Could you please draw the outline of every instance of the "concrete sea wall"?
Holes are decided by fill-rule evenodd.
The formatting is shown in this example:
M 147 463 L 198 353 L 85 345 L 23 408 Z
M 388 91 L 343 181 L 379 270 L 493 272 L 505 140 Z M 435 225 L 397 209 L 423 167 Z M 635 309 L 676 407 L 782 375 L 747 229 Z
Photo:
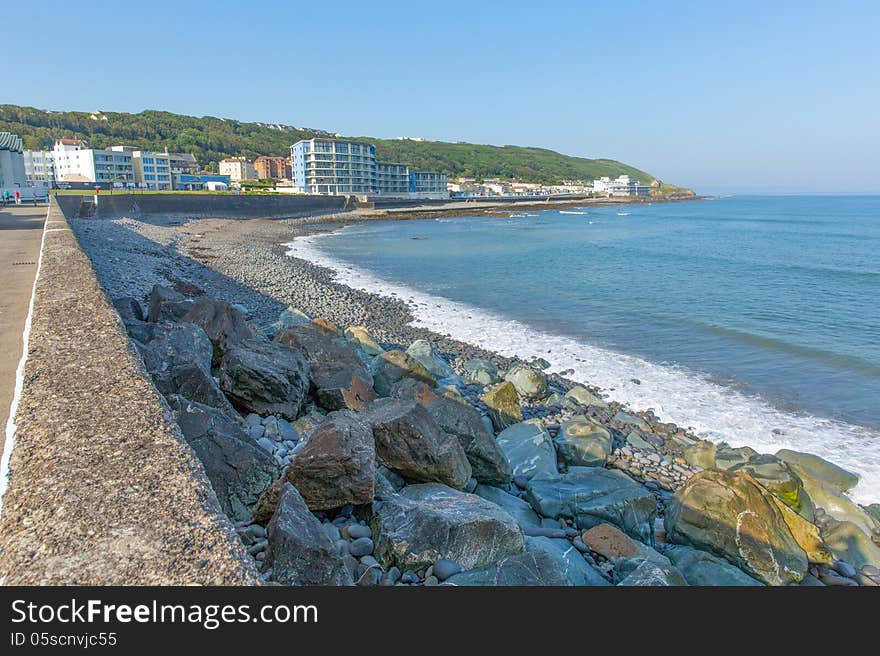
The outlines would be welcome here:
M 161 396 L 156 391 L 65 218 L 60 203 L 52 202 L 46 223 L 41 268 L 36 286 L 23 389 L 19 401 L 7 488 L 0 517 L 0 578 L 5 584 L 99 585 L 254 584 L 258 579 L 252 562 L 221 509 L 199 461 L 186 443 Z

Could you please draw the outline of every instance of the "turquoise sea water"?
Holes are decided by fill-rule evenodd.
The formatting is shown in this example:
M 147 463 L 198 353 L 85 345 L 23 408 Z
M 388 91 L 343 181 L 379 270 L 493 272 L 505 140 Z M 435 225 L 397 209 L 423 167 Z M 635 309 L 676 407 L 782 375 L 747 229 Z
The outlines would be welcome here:
M 880 499 L 880 196 L 792 196 L 788 197 L 732 197 L 696 202 L 626 207 L 627 217 L 616 207 L 521 212 L 517 215 L 360 224 L 299 245 L 313 258 L 335 267 L 347 284 L 393 294 L 412 302 L 420 324 L 512 354 L 544 356 L 558 370 L 575 368 L 576 376 L 601 385 L 615 398 L 646 408 L 715 439 L 770 448 L 784 446 L 816 451 L 861 468 L 861 495 Z

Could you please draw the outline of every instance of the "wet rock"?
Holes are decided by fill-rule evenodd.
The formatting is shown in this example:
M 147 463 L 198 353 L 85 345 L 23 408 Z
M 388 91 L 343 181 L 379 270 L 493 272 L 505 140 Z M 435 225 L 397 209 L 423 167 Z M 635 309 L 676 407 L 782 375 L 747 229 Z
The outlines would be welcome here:
M 296 420 L 309 388 L 309 370 L 302 353 L 281 343 L 259 341 L 251 338 L 233 346 L 227 351 L 220 362 L 219 373 L 221 387 L 233 404 L 243 412 L 251 412 L 262 415 L 278 414 L 289 420 Z
M 558 435 L 554 438 L 560 460 L 570 466 L 603 467 L 612 449 L 612 436 L 601 424 L 586 416 L 579 416 L 561 425 Z
M 353 585 L 354 581 L 342 558 L 338 554 L 336 546 L 323 529 L 321 523 L 314 517 L 297 491 L 290 483 L 285 482 L 281 491 L 277 508 L 268 526 L 269 543 L 267 548 L 266 565 L 273 570 L 274 579 L 278 582 L 289 585 Z
M 797 513 L 808 512 L 812 517 L 812 507 L 803 489 L 800 478 L 782 461 L 775 456 L 763 454 L 752 455 L 745 463 L 736 464 L 729 468 L 730 471 L 744 471 L 750 475 L 768 490 L 774 494 Z
M 431 565 L 441 559 L 452 560 L 467 569 L 482 567 L 523 550 L 523 534 L 515 520 L 496 505 L 474 495 L 463 493 L 440 484 L 407 485 L 399 495 L 384 497 L 375 504 L 372 526 L 375 543 L 375 556 L 386 566 L 395 565 L 403 571 L 417 570 Z
M 471 477 L 471 468 L 464 451 L 456 438 L 441 431 L 427 410 L 415 401 L 383 398 L 371 404 L 365 416 L 372 428 L 376 446 L 376 455 L 385 466 L 409 480 L 420 482 L 440 482 L 455 488 L 463 488 Z
M 621 471 L 601 468 L 572 467 L 564 474 L 546 472 L 537 475 L 529 481 L 526 491 L 526 499 L 539 514 L 547 517 L 572 519 L 578 528 L 587 529 L 604 522 L 613 524 L 641 542 L 651 544 L 653 540 L 653 519 L 656 512 L 656 499 L 649 491 Z
M 865 566 L 880 567 L 880 549 L 860 527 L 848 521 L 842 521 L 833 523 L 824 533 L 824 541 L 827 548 L 834 557 L 851 565 L 860 570 Z
M 646 421 L 635 415 L 626 413 L 622 411 L 619 411 L 613 416 L 612 421 L 625 426 L 632 426 L 646 432 L 651 432 L 651 427 Z
M 759 454 L 753 449 L 747 446 L 735 448 L 730 447 L 726 445 L 721 445 L 716 448 L 715 463 L 716 468 L 724 470 L 728 470 L 738 465 L 745 464 L 750 458 Z
M 665 566 L 649 560 L 638 557 L 634 558 L 622 558 L 616 562 L 613 572 L 616 585 L 621 586 L 688 586 L 687 582 L 681 573 L 673 566 Z
M 707 470 L 692 477 L 673 497 L 667 508 L 665 520 L 667 538 L 670 542 L 689 545 L 721 556 L 756 578 L 771 585 L 783 585 L 799 582 L 807 571 L 807 556 L 792 535 L 771 494 L 767 492 L 747 473 L 716 470 Z
M 504 382 L 486 390 L 481 398 L 487 407 L 489 416 L 496 431 L 501 431 L 523 420 L 523 416 L 519 401 L 519 397 L 514 386 L 509 382 Z

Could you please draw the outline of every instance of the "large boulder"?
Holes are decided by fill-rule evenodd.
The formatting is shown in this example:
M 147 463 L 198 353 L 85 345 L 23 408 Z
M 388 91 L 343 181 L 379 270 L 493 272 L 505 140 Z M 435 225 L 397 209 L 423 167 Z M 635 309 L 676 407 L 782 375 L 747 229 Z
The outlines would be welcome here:
M 549 433 L 539 420 L 531 420 L 515 424 L 502 431 L 496 438 L 497 443 L 510 465 L 514 476 L 520 476 L 531 477 L 540 473 L 550 473 L 555 474 L 557 470 L 557 458 L 556 451 Z
M 344 336 L 369 356 L 377 356 L 385 351 L 375 340 L 365 327 L 361 326 L 350 326 L 345 329 Z
M 602 408 L 607 407 L 608 403 L 582 385 L 577 385 L 569 390 L 565 395 L 566 398 L 580 405 L 588 407 L 592 406 Z
M 846 492 L 855 486 L 859 479 L 858 475 L 848 471 L 818 456 L 786 449 L 776 451 L 776 457 L 785 462 L 797 473 L 803 478 L 812 479 L 832 489 L 842 492 Z
M 439 357 L 431 343 L 423 339 L 419 339 L 414 342 L 406 349 L 406 353 L 425 367 L 428 372 L 437 379 L 447 378 L 455 375 L 455 371 L 446 361 Z
M 284 483 L 277 508 L 268 526 L 268 544 L 266 554 L 266 565 L 272 569 L 275 582 L 290 585 L 353 585 L 353 579 L 335 544 L 328 535 L 320 521 L 312 514 L 294 486 L 289 483 Z
M 371 372 L 373 376 L 375 390 L 381 396 L 391 396 L 393 385 L 404 378 L 412 378 L 425 383 L 431 387 L 436 387 L 436 381 L 433 375 L 419 362 L 401 350 L 389 350 L 375 357 L 371 364 Z
M 413 400 L 382 398 L 371 404 L 365 416 L 371 425 L 375 441 L 377 458 L 387 467 L 410 481 L 443 483 L 454 488 L 463 488 L 470 478 L 472 470 L 465 453 L 457 438 L 442 432 L 426 409 Z
M 746 473 L 717 470 L 706 470 L 692 477 L 673 497 L 667 508 L 665 519 L 667 538 L 670 542 L 688 545 L 720 555 L 761 581 L 773 585 L 785 585 L 802 581 L 807 569 L 807 557 L 789 529 L 782 512 L 774 501 L 774 497 Z
M 143 312 L 143 309 L 139 301 L 133 297 L 120 297 L 112 300 L 112 305 L 119 315 L 124 324 L 128 325 L 135 322 L 144 322 L 146 318 Z
M 734 467 L 748 462 L 751 457 L 759 455 L 757 451 L 747 446 L 734 448 L 724 444 L 717 446 L 715 456 L 715 468 L 726 470 L 732 469 Z
M 247 325 L 244 314 L 225 301 L 203 296 L 196 300 L 187 312 L 182 316 L 182 321 L 192 323 L 203 329 L 214 347 L 214 364 L 217 364 L 222 356 L 231 346 L 251 337 L 251 332 Z
M 295 486 L 311 511 L 337 508 L 349 503 L 357 505 L 371 503 L 374 495 L 375 465 L 375 451 L 373 437 L 369 425 L 353 411 L 337 411 L 329 414 L 325 421 L 308 433 L 306 443 L 293 457 L 284 475 L 285 479 Z
M 694 586 L 763 586 L 764 584 L 723 559 L 707 552 L 683 545 L 669 545 L 664 553 L 681 573 L 689 585 Z
M 202 329 L 192 323 L 162 323 L 152 325 L 152 338 L 145 344 L 139 344 L 138 348 L 143 358 L 145 367 L 150 374 L 157 389 L 165 396 L 179 395 L 193 401 L 231 412 L 232 408 L 211 374 L 212 344 Z
M 679 570 L 673 566 L 661 564 L 645 558 L 636 557 L 632 558 L 622 558 L 615 562 L 613 573 L 616 585 L 625 587 L 630 586 L 636 586 L 640 587 L 647 586 L 688 586 L 687 582 Z
M 522 528 L 529 527 L 535 528 L 541 526 L 541 520 L 528 503 L 519 497 L 512 495 L 497 487 L 482 484 L 478 484 L 473 493 L 497 505 L 514 518 Z
M 556 587 L 572 585 L 562 568 L 558 558 L 543 551 L 533 551 L 506 558 L 485 568 L 461 572 L 447 579 L 442 585 L 491 587 L 498 586 L 527 586 Z
M 301 352 L 280 343 L 249 339 L 233 346 L 224 354 L 219 367 L 220 386 L 232 403 L 243 412 L 252 412 L 260 415 L 279 414 L 289 420 L 296 420 L 309 389 L 309 368 Z
M 422 397 L 424 406 L 441 430 L 456 437 L 464 450 L 472 469 L 472 474 L 480 483 L 503 485 L 509 483 L 512 477 L 512 470 L 507 458 L 493 436 L 487 429 L 479 413 L 475 408 L 465 401 L 447 396 L 432 395 L 433 399 Z
M 275 335 L 274 342 L 293 348 L 302 353 L 308 362 L 324 362 L 345 363 L 354 368 L 360 368 L 364 366 L 357 349 L 334 329 L 319 321 L 313 321 L 306 324 L 283 329 Z
M 542 399 L 547 396 L 548 383 L 546 374 L 538 368 L 528 365 L 519 363 L 512 366 L 503 378 L 513 385 L 520 397 L 529 400 L 535 400 Z
M 833 522 L 824 533 L 824 539 L 826 547 L 836 559 L 850 564 L 859 569 L 867 565 L 880 568 L 880 549 L 860 527 L 851 522 L 843 521 L 841 522 Z
M 309 361 L 311 391 L 318 405 L 326 410 L 334 410 L 349 409 L 357 411 L 365 411 L 370 402 L 378 398 L 372 386 L 372 378 L 363 366 L 353 366 L 347 362 L 321 362 Z
M 615 469 L 572 467 L 564 474 L 545 472 L 534 476 L 529 482 L 526 489 L 526 499 L 540 515 L 553 518 L 563 517 L 573 519 L 577 527 L 584 529 L 591 528 L 603 522 L 611 523 L 641 542 L 653 545 L 653 522 L 656 511 L 656 499 L 646 488 L 634 481 L 624 473 Z
M 811 516 L 813 511 L 810 502 L 803 489 L 800 478 L 782 460 L 772 455 L 764 454 L 752 455 L 746 462 L 731 466 L 729 471 L 742 471 L 748 473 L 764 487 L 778 497 L 787 505 L 799 513 L 806 512 Z
M 493 385 L 502 381 L 498 367 L 489 360 L 483 359 L 473 359 L 465 362 L 462 366 L 466 379 L 470 382 L 485 386 Z
M 612 437 L 609 431 L 596 421 L 586 416 L 578 416 L 561 425 L 555 441 L 560 460 L 570 466 L 603 467 L 612 450 Z
M 261 331 L 265 337 L 271 338 L 285 328 L 289 328 L 311 323 L 313 319 L 293 306 L 288 306 L 285 310 L 280 313 L 278 319 L 271 324 L 263 328 Z
M 774 497 L 773 499 L 781 513 L 794 539 L 806 554 L 808 561 L 812 563 L 830 563 L 832 558 L 823 541 L 818 527 L 799 514 L 778 497 Z
M 387 566 L 396 566 L 402 570 L 416 570 L 431 565 L 439 559 L 452 560 L 466 569 L 483 567 L 508 556 L 523 552 L 523 533 L 515 519 L 495 505 L 477 496 L 461 492 L 440 484 L 420 484 L 404 486 L 399 495 L 384 496 L 374 504 L 374 512 L 371 524 L 375 543 L 374 555 Z
M 534 537 L 526 536 L 525 541 L 525 553 L 543 554 L 554 560 L 570 585 L 575 586 L 606 586 L 610 584 L 599 572 L 586 561 L 584 557 L 568 540 L 551 538 L 542 536 Z
M 514 386 L 509 382 L 503 382 L 486 390 L 481 398 L 487 408 L 490 419 L 496 431 L 501 431 L 522 421 L 523 417 L 518 394 Z
M 851 500 L 833 484 L 827 485 L 819 479 L 811 477 L 807 471 L 792 462 L 789 466 L 797 473 L 810 500 L 811 504 L 815 507 L 820 507 L 829 515 L 839 521 L 847 521 L 856 524 L 863 531 L 870 535 L 880 524 L 867 512 Z
M 717 446 L 713 443 L 705 440 L 701 440 L 687 447 L 683 452 L 683 456 L 687 464 L 691 466 L 696 466 L 705 469 L 710 469 L 715 468 L 716 460 Z
M 169 403 L 185 439 L 201 462 L 222 509 L 234 521 L 248 520 L 261 495 L 277 477 L 277 468 L 271 457 L 249 438 L 237 418 L 215 408 L 194 402 L 178 396 L 170 396 Z
M 180 321 L 193 305 L 194 300 L 185 296 L 174 289 L 159 285 L 154 285 L 148 297 L 148 321 L 153 322 L 166 321 L 175 322 Z

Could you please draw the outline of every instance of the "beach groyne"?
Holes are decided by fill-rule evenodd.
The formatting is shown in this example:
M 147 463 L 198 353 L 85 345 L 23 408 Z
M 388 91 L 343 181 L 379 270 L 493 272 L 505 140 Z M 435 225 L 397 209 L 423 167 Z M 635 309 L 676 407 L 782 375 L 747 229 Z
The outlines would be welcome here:
M 0 522 L 0 577 L 6 585 L 252 584 L 258 580 L 254 565 L 219 506 L 202 466 L 182 436 L 166 404 L 152 384 L 58 203 L 51 203 L 45 227 L 40 270 L 35 291 L 23 386 L 18 400 L 15 434 L 6 436 L 12 448 Z

